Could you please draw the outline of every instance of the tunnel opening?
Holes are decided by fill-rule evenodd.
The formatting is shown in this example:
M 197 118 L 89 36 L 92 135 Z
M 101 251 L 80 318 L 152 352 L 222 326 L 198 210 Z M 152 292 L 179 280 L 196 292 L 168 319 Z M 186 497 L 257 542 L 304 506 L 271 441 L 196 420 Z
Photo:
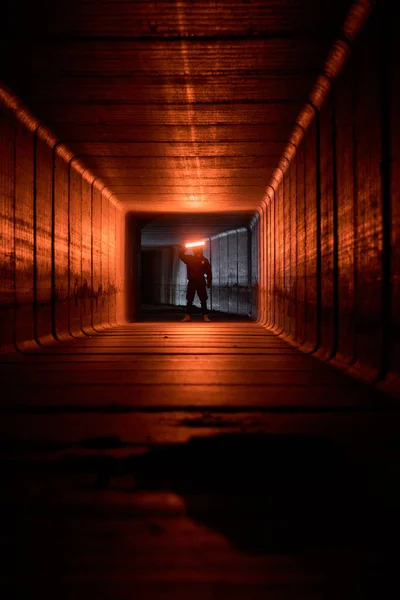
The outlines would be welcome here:
M 127 243 L 129 248 L 127 256 L 127 281 L 126 304 L 128 322 L 153 319 L 179 320 L 185 313 L 187 285 L 187 266 L 179 259 L 179 248 L 188 242 L 199 239 L 204 240 L 204 257 L 210 262 L 213 282 L 208 291 L 207 309 L 216 319 L 244 321 L 257 319 L 258 259 L 258 218 L 250 212 L 235 212 L 229 213 L 173 213 L 166 215 L 150 214 L 146 215 L 131 213 L 127 215 Z M 193 309 L 193 316 L 201 315 L 199 298 L 196 294 Z M 188 248 L 187 253 L 192 256 L 192 250 Z

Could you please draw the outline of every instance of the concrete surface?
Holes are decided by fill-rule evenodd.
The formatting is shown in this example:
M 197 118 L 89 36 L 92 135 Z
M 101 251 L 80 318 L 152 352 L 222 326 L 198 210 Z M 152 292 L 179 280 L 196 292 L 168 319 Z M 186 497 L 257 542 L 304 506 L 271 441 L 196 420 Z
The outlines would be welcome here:
M 398 407 L 372 390 L 293 348 L 280 338 L 252 322 L 216 322 L 208 323 L 144 322 L 112 329 L 30 353 L 3 356 L 0 364 L 2 456 L 1 534 L 4 598 L 79 600 L 89 597 L 107 600 L 178 598 L 214 599 L 385 598 L 394 582 L 398 534 Z

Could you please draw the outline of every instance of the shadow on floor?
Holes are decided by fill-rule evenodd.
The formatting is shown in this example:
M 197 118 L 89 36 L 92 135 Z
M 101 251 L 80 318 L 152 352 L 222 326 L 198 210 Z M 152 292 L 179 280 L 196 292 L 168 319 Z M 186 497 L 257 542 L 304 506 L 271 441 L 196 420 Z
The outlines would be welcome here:
M 141 550 L 130 546 L 129 537 L 133 531 L 137 543 L 149 543 L 149 535 L 160 539 L 160 549 L 154 568 L 160 568 L 159 559 L 169 561 L 163 524 L 168 521 L 173 537 L 174 515 L 160 512 L 161 526 L 150 505 L 142 504 L 136 512 L 134 499 L 143 491 L 172 491 L 184 499 L 187 517 L 225 537 L 234 549 L 247 556 L 241 568 L 246 570 L 247 559 L 260 557 L 277 565 L 276 580 L 291 582 L 293 589 L 275 596 L 266 591 L 266 597 L 287 599 L 314 598 L 330 600 L 373 600 L 396 597 L 397 579 L 398 502 L 397 480 L 376 465 L 355 463 L 344 449 L 324 438 L 305 435 L 222 434 L 195 438 L 186 443 L 159 446 L 129 457 L 114 457 L 112 451 L 124 445 L 118 437 L 85 439 L 62 455 L 63 459 L 51 460 L 40 468 L 41 493 L 37 489 L 34 462 L 27 476 L 32 483 L 18 503 L 2 504 L 0 545 L 8 559 L 0 567 L 0 589 L 7 584 L 13 591 L 1 596 L 12 599 L 95 598 L 109 600 L 139 597 L 146 600 L 165 597 L 160 590 L 151 594 L 146 586 L 140 596 Z M 191 533 L 194 537 L 186 545 L 200 572 L 211 578 L 220 561 L 231 560 L 229 553 L 202 559 L 203 532 Z M 175 586 L 168 598 L 192 597 L 197 584 L 194 576 L 190 596 L 185 596 L 185 558 L 173 556 L 176 545 L 171 548 L 173 568 L 168 576 Z M 305 579 L 313 572 L 321 578 L 319 591 L 304 590 L 301 568 Z M 62 488 L 57 493 L 57 480 L 72 485 L 77 501 L 63 497 Z M 280 572 L 278 554 L 299 565 L 293 575 L 288 562 Z M 118 592 L 119 576 L 128 578 L 126 592 Z M 7 474 L 8 484 L 16 477 L 24 477 L 24 472 Z M 273 585 L 267 570 L 263 586 Z M 148 549 L 145 564 L 147 570 L 152 563 Z M 257 587 L 256 583 L 243 592 L 243 598 Z M 232 597 L 229 588 L 220 598 Z M 82 454 L 81 449 L 92 450 L 90 455 Z M 128 514 L 123 512 L 123 506 L 129 506 Z M 129 482 L 122 490 L 121 481 Z
M 355 464 L 343 450 L 325 438 L 297 435 L 226 434 L 212 437 L 194 438 L 186 444 L 162 446 L 139 455 L 124 459 L 96 456 L 89 457 L 69 456 L 69 464 L 80 470 L 94 470 L 97 474 L 96 488 L 100 489 L 113 488 L 113 478 L 130 473 L 133 479 L 132 493 L 142 490 L 166 490 L 174 492 L 185 500 L 187 516 L 224 535 L 234 547 L 247 554 L 292 553 L 322 549 L 359 549 L 382 552 L 396 529 L 394 482 L 377 477 L 372 468 Z

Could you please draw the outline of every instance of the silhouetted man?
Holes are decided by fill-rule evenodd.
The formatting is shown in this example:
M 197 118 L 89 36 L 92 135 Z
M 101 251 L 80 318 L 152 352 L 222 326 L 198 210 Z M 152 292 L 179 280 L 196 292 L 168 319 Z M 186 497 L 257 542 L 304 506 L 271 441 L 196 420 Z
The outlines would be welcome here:
M 197 293 L 201 303 L 201 310 L 203 315 L 204 321 L 209 321 L 207 306 L 207 300 L 208 298 L 206 288 L 211 288 L 212 276 L 211 266 L 207 258 L 203 257 L 203 251 L 202 247 L 193 247 L 193 255 L 186 255 L 184 246 L 179 249 L 179 257 L 187 266 L 187 277 L 188 281 L 187 294 L 187 314 L 182 321 L 191 321 L 192 306 L 195 295 Z

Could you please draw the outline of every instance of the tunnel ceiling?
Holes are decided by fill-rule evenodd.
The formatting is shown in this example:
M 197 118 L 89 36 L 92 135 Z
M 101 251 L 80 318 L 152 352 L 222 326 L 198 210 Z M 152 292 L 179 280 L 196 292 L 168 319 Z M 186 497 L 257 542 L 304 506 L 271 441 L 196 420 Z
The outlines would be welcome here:
M 307 96 L 345 17 L 350 4 L 347 0 L 241 0 L 161 0 L 155 1 L 51 0 L 22 4 L 16 0 L 10 5 L 9 36 L 3 43 L 3 67 L 5 82 L 27 105 L 110 189 L 129 211 L 196 212 L 254 210 L 262 196 L 289 136 L 294 120 Z

